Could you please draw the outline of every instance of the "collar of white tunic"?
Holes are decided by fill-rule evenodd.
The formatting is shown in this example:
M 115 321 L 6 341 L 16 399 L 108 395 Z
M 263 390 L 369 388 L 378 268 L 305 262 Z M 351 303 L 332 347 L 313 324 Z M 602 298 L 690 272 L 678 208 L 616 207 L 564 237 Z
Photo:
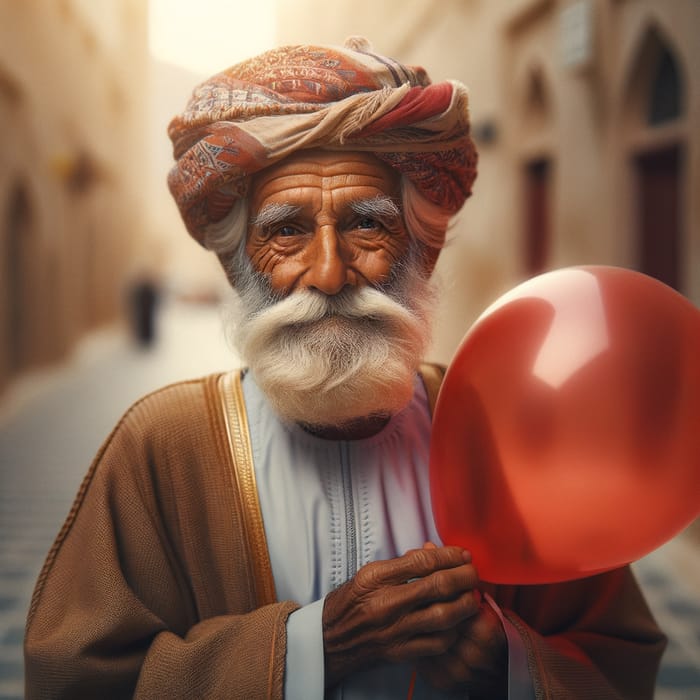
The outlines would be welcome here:
M 246 372 L 243 384 L 260 503 L 278 600 L 292 600 L 304 605 L 319 599 L 352 576 L 360 566 L 374 560 L 391 558 L 431 541 L 439 544 L 430 503 L 428 462 L 431 419 L 423 382 L 416 376 L 412 401 L 377 434 L 367 439 L 351 441 L 332 441 L 313 436 L 297 425 L 282 422 L 274 413 L 251 373 Z

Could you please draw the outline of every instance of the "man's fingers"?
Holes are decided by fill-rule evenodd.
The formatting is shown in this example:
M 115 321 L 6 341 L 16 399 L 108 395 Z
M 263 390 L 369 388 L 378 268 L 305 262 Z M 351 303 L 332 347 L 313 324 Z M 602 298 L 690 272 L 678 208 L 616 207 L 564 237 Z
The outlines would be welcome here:
M 441 658 L 456 641 L 457 633 L 455 629 L 429 634 L 421 635 L 407 639 L 395 645 L 387 656 L 391 662 L 414 662 L 426 658 Z
M 477 614 L 480 607 L 480 595 L 478 591 L 469 591 L 452 600 L 438 602 L 413 611 L 401 618 L 400 625 L 412 636 L 449 630 Z
M 421 619 L 432 614 L 424 612 L 432 609 L 436 618 L 444 614 L 447 624 L 455 624 L 475 613 L 481 600 L 477 588 L 478 578 L 474 569 L 468 565 L 462 566 L 435 572 L 423 578 L 373 591 L 368 591 L 356 599 L 357 604 L 356 613 L 364 612 L 369 624 L 385 623 L 400 619 L 408 623 L 412 621 L 416 612 L 423 613 L 417 617 Z M 433 627 L 424 631 L 444 628 Z
M 394 559 L 370 563 L 358 571 L 357 577 L 357 583 L 367 589 L 374 589 L 382 587 L 401 584 L 416 578 L 423 578 L 436 571 L 458 567 L 471 563 L 471 555 L 460 547 L 438 547 L 411 550 L 402 556 Z
M 475 568 L 470 565 L 465 565 L 435 572 L 424 577 L 415 579 L 405 584 L 402 588 L 409 596 L 419 603 L 443 600 L 448 600 L 466 591 L 472 591 L 478 586 L 479 580 Z
M 485 604 L 479 613 L 458 625 L 455 643 L 443 654 L 422 657 L 414 662 L 417 670 L 430 684 L 442 689 L 466 688 L 470 697 L 483 698 L 507 697 L 507 675 L 504 670 L 507 666 L 507 646 L 500 622 L 491 607 Z

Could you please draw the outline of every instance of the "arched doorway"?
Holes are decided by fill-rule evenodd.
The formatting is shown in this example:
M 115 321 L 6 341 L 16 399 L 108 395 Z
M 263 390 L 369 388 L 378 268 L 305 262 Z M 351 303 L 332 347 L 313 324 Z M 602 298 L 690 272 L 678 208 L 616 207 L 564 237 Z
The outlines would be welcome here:
M 677 289 L 680 289 L 680 260 L 681 234 L 680 217 L 681 177 L 683 166 L 683 153 L 680 144 L 637 154 L 634 159 L 637 198 L 637 227 L 638 265 L 640 270 Z
M 628 123 L 636 134 L 639 145 L 632 146 L 631 165 L 633 175 L 636 264 L 638 269 L 677 289 L 682 289 L 681 268 L 683 225 L 681 213 L 685 160 L 685 144 L 678 132 L 670 129 L 683 115 L 685 102 L 684 83 L 678 60 L 671 45 L 654 26 L 646 31 L 633 64 L 628 95 Z
M 539 152 L 525 159 L 522 172 L 523 184 L 523 266 L 526 274 L 532 276 L 544 271 L 548 264 L 552 242 L 552 196 L 551 187 L 553 166 L 551 156 L 547 153 Z M 549 91 L 541 70 L 536 68 L 531 70 L 528 79 L 523 112 L 523 124 L 526 136 L 541 135 L 551 128 Z
M 10 191 L 8 205 L 6 209 L 4 239 L 5 249 L 2 256 L 4 262 L 3 281 L 6 307 L 4 335 L 6 339 L 7 357 L 7 365 L 10 374 L 26 367 L 29 362 L 30 324 L 30 291 L 31 240 L 33 233 L 33 213 L 29 197 L 24 186 L 18 182 Z

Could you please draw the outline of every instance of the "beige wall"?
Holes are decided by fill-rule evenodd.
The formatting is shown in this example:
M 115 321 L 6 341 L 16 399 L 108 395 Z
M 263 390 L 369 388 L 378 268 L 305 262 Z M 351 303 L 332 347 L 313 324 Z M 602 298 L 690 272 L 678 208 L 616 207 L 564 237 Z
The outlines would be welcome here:
M 693 196 L 700 188 L 700 47 L 695 30 L 700 24 L 700 4 L 694 0 L 591 0 L 593 35 L 591 59 L 582 69 L 566 68 L 561 57 L 560 13 L 575 2 L 563 0 L 333 0 L 278 0 L 278 43 L 309 42 L 338 43 L 351 34 L 367 35 L 378 51 L 427 67 L 434 80 L 458 78 L 470 86 L 472 119 L 481 154 L 475 194 L 454 223 L 449 243 L 440 260 L 437 274 L 445 292 L 432 357 L 447 362 L 470 324 L 485 306 L 526 276 L 523 252 L 523 164 L 530 158 L 544 156 L 551 158 L 551 239 L 546 268 L 590 262 L 635 266 L 637 257 L 635 185 L 630 163 L 633 153 L 668 142 L 683 141 L 687 155 L 682 176 L 682 292 L 700 304 L 700 198 Z M 62 358 L 85 330 L 119 315 L 122 290 L 134 263 L 156 257 L 178 273 L 182 293 L 219 287 L 223 279 L 214 260 L 189 241 L 163 182 L 171 159 L 163 128 L 200 76 L 172 76 L 160 65 L 147 94 L 146 4 L 140 0 L 29 0 L 0 3 L 0 275 L 0 391 L 14 370 Z M 638 61 L 651 28 L 670 46 L 678 60 L 685 87 L 684 116 L 672 123 L 652 130 L 642 124 L 640 103 L 648 80 Z M 539 105 L 531 99 L 532 76 L 538 76 L 544 96 Z M 24 216 L 11 216 L 18 188 L 24 193 Z M 146 145 L 164 144 L 149 170 Z M 493 139 L 483 140 L 484 126 L 492 127 Z
M 488 143 L 481 140 L 479 173 L 473 197 L 455 222 L 452 241 L 442 255 L 438 270 L 445 292 L 433 356 L 447 362 L 472 321 L 489 302 L 527 276 L 523 253 L 524 204 L 523 167 L 529 159 L 546 155 L 552 162 L 550 213 L 551 239 L 545 268 L 597 263 L 636 267 L 638 255 L 635 186 L 630 158 L 642 149 L 678 141 L 685 143 L 687 157 L 682 175 L 682 258 L 681 291 L 700 305 L 700 198 L 691 195 L 700 191 L 700 43 L 696 38 L 700 20 L 700 4 L 694 0 L 590 0 L 592 35 L 590 60 L 577 68 L 567 67 L 562 57 L 561 13 L 575 2 L 548 0 L 386 0 L 339 0 L 331 5 L 315 0 L 281 0 L 278 29 L 280 43 L 340 43 L 350 34 L 365 34 L 378 51 L 427 68 L 433 80 L 458 78 L 470 87 L 472 119 L 477 137 L 485 124 L 494 127 L 496 137 Z M 668 125 L 652 129 L 641 125 L 641 105 L 633 103 L 650 83 L 637 58 L 650 29 L 657 29 L 679 61 L 684 80 L 685 102 L 683 117 Z M 546 97 L 539 106 L 528 98 L 533 75 L 538 75 Z
M 144 101 L 146 86 L 146 4 L 138 0 L 34 0 L 0 3 L 0 269 L 0 390 L 22 370 L 61 359 L 84 331 L 117 316 L 121 310 L 122 286 L 135 243 L 143 239 Z

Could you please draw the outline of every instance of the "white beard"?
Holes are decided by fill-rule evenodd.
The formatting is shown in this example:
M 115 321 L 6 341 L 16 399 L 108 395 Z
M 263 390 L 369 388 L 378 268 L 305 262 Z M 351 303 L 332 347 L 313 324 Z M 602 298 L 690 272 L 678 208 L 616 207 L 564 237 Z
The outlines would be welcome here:
M 418 263 L 408 262 L 395 274 L 396 282 L 388 285 L 386 293 L 370 287 L 348 289 L 334 296 L 303 289 L 277 301 L 267 279 L 253 270 L 248 260 L 239 254 L 234 261 L 234 273 L 240 304 L 232 338 L 240 355 L 253 374 L 258 384 L 282 419 L 313 426 L 343 426 L 359 418 L 394 415 L 408 404 L 413 395 L 415 374 L 430 341 L 431 331 L 430 320 L 435 298 L 434 286 L 420 274 Z

